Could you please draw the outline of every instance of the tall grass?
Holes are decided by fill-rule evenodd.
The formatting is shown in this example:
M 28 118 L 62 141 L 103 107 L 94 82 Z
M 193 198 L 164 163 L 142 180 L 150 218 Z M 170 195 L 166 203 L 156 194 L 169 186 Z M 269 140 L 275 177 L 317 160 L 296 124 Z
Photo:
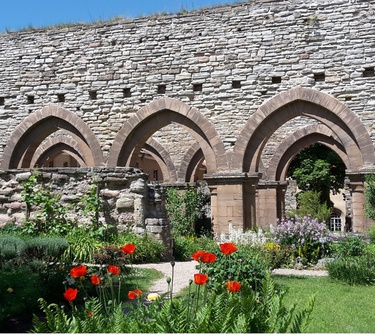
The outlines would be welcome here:
M 304 301 L 313 294 L 316 295 L 314 309 L 311 315 L 312 319 L 307 329 L 308 332 L 325 333 L 364 333 L 375 332 L 375 317 L 374 306 L 375 286 L 351 286 L 347 284 L 335 281 L 328 277 L 299 277 L 275 276 L 274 279 L 276 283 L 285 288 L 289 288 L 284 300 L 286 305 L 297 302 L 302 308 L 303 304 L 297 301 Z

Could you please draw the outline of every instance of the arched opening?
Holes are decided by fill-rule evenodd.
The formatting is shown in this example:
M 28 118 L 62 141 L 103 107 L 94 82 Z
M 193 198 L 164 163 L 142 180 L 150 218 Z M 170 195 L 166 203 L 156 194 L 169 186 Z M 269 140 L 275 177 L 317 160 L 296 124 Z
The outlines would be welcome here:
M 72 157 L 81 166 L 100 166 L 104 164 L 102 152 L 99 144 L 94 134 L 88 126 L 75 114 L 65 109 L 55 106 L 48 106 L 30 115 L 22 122 L 18 125 L 9 139 L 3 155 L 2 168 L 6 169 L 17 168 L 30 168 L 41 163 L 43 164 L 51 158 L 47 157 L 49 153 L 55 157 L 60 156 L 56 152 L 64 153 L 63 151 Z M 70 162 L 64 161 L 63 164 Z
M 252 115 L 242 131 L 235 145 L 231 163 L 232 170 L 240 165 L 243 171 L 258 179 L 257 188 L 257 194 L 250 194 L 245 201 L 249 201 L 256 211 L 251 213 L 254 222 L 261 226 L 276 222 L 276 218 L 282 214 L 285 207 L 286 176 L 289 164 L 293 157 L 304 147 L 320 142 L 335 151 L 346 165 L 346 176 L 353 185 L 351 191 L 354 203 L 363 203 L 363 183 L 360 175 L 367 169 L 371 170 L 375 160 L 373 147 L 371 139 L 366 129 L 357 116 L 342 103 L 331 96 L 313 89 L 298 87 L 276 96 L 262 105 L 256 113 Z M 365 230 L 363 206 L 357 205 L 352 211 L 352 218 L 354 230 Z M 279 146 L 269 144 L 279 142 Z

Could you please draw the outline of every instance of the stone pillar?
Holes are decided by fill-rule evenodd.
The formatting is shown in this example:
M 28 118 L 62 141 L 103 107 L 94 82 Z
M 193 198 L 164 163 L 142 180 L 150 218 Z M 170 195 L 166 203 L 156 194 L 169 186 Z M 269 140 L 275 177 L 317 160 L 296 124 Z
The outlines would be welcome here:
M 237 174 L 206 174 L 204 178 L 207 182 L 211 192 L 211 211 L 213 223 L 213 228 L 215 233 L 228 233 L 230 223 L 235 228 L 241 227 L 244 229 L 249 228 L 255 225 L 256 217 L 255 193 L 258 177 L 249 178 L 246 173 L 239 173 Z
M 277 193 L 277 218 L 281 219 L 282 218 L 286 216 L 285 209 L 285 204 L 286 200 L 285 197 L 288 185 L 288 182 L 286 181 L 279 181 L 276 189 Z
M 275 225 L 277 217 L 277 208 L 278 182 L 265 181 L 261 182 L 260 180 L 258 187 L 257 206 L 257 225 L 263 228 L 267 228 L 271 224 Z
M 352 174 L 347 174 L 349 181 L 347 184 L 349 187 L 352 199 L 352 206 L 351 210 L 352 216 L 351 215 L 352 225 L 352 232 L 367 232 L 367 227 L 366 220 L 364 210 L 365 203 L 364 188 L 364 176 L 357 173 Z

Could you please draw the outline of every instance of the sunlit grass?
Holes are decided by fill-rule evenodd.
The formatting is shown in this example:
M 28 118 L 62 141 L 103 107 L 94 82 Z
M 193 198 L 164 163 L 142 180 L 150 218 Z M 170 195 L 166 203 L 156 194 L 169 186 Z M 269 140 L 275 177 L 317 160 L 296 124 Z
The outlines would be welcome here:
M 311 295 L 315 294 L 316 298 L 311 322 L 308 328 L 308 332 L 329 333 L 351 333 L 355 332 L 360 333 L 364 333 L 375 332 L 375 313 L 374 308 L 375 286 L 352 286 L 333 280 L 328 277 L 304 277 L 274 276 L 275 283 L 279 284 L 283 287 L 288 288 L 288 292 L 285 297 L 284 300 L 286 306 L 296 303 L 301 306 L 305 304 Z

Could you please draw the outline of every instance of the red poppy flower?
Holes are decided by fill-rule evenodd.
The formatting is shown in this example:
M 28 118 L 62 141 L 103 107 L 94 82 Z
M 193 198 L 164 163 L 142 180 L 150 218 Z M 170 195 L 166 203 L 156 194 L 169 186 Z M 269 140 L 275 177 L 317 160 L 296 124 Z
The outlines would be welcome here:
M 76 299 L 78 293 L 78 289 L 76 289 L 70 288 L 66 290 L 63 295 L 68 302 L 72 301 Z
M 195 261 L 207 263 L 211 263 L 215 261 L 216 259 L 216 255 L 212 253 L 208 252 L 205 252 L 201 250 L 197 251 L 192 255 L 192 257 Z
M 192 258 L 196 261 L 200 262 L 204 253 L 206 253 L 202 250 L 199 250 L 195 252 L 192 256 Z
M 128 298 L 132 300 L 139 298 L 142 294 L 142 291 L 138 289 L 134 289 L 136 290 L 129 291 L 128 294 Z
M 222 243 L 224 244 L 220 244 L 220 248 L 223 254 L 228 255 L 233 253 L 237 251 L 237 247 L 232 243 Z
M 208 279 L 208 275 L 204 274 L 194 274 L 194 280 L 195 284 L 200 285 L 205 285 L 207 283 Z
M 87 312 L 87 316 L 91 318 L 92 316 L 92 312 L 88 311 L 90 312 Z
M 95 285 L 99 285 L 101 281 L 101 277 L 96 275 L 92 275 L 90 278 L 92 284 Z
M 136 246 L 132 244 L 126 244 L 126 245 L 122 247 L 122 252 L 126 254 L 133 254 L 136 248 Z
M 113 275 L 118 275 L 120 273 L 120 269 L 116 266 L 112 265 L 109 265 L 107 269 L 107 271 Z
M 238 292 L 241 288 L 241 284 L 239 282 L 235 281 L 229 281 L 227 282 L 226 283 L 227 287 L 230 292 Z
M 207 263 L 211 263 L 215 262 L 216 258 L 216 255 L 212 253 L 208 252 L 203 252 L 205 253 L 201 256 L 202 262 Z
M 75 278 L 81 277 L 86 275 L 88 271 L 87 272 L 87 267 L 83 265 L 81 265 L 76 267 L 75 267 L 70 270 L 70 275 Z

